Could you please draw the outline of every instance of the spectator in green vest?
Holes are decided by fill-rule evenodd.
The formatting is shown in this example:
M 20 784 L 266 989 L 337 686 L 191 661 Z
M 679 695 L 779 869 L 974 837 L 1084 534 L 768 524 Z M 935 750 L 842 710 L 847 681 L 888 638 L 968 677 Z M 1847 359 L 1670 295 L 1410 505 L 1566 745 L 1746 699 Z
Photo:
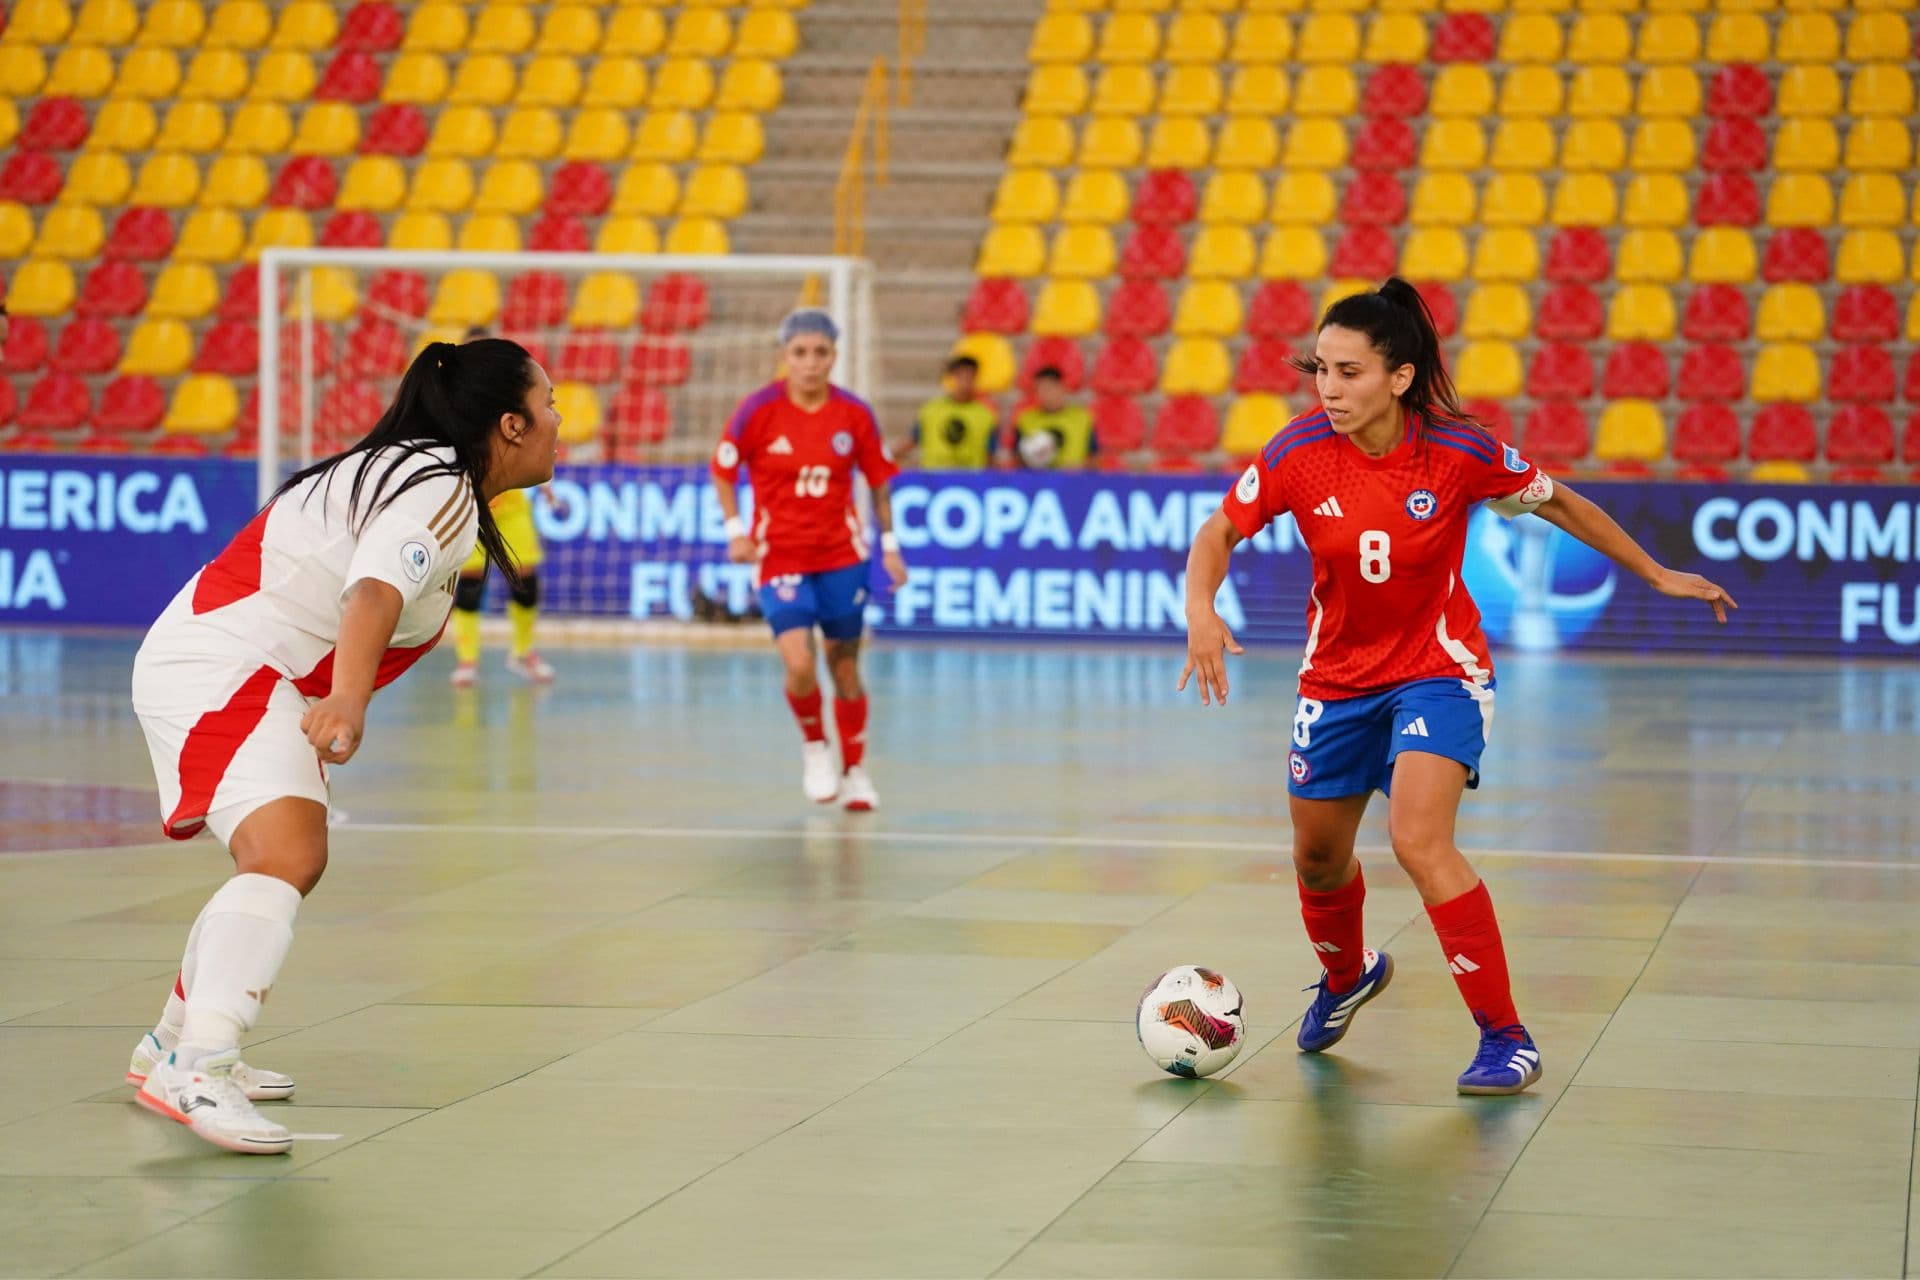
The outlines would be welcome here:
M 920 467 L 927 470 L 984 470 L 992 464 L 998 445 L 999 414 L 995 404 L 976 395 L 979 364 L 972 356 L 963 355 L 952 358 L 946 366 L 946 392 L 926 402 L 919 410 L 910 441 L 899 451 L 903 459 L 918 451 Z
M 1015 421 L 1017 455 L 1027 469 L 1075 469 L 1085 467 L 1098 449 L 1092 416 L 1086 407 L 1068 402 L 1068 392 L 1063 374 L 1057 367 L 1047 366 L 1037 370 L 1034 379 L 1035 403 L 1019 412 Z

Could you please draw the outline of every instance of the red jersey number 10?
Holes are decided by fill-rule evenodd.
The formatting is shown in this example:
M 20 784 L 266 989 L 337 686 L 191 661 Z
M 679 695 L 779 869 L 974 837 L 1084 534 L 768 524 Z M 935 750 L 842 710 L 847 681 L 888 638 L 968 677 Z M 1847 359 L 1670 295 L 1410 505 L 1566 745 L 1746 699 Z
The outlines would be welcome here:
M 818 498 L 827 495 L 831 476 L 831 469 L 824 465 L 801 466 L 796 476 L 795 489 L 796 496 Z

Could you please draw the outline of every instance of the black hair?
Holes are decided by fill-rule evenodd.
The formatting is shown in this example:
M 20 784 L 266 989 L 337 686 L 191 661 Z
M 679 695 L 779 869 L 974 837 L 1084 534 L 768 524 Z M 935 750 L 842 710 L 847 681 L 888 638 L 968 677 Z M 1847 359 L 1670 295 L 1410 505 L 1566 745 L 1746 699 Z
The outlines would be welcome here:
M 963 369 L 970 370 L 977 374 L 980 367 L 979 362 L 975 357 L 968 355 L 961 355 L 953 358 L 946 364 L 946 372 L 950 374 Z
M 1063 371 L 1058 366 L 1048 365 L 1035 370 L 1034 381 L 1049 380 L 1065 382 Z
M 1449 421 L 1486 431 L 1461 408 L 1457 391 L 1443 364 L 1438 328 L 1425 301 L 1414 285 L 1395 275 L 1375 290 L 1362 292 L 1338 300 L 1327 308 L 1319 327 L 1337 326 L 1366 334 L 1374 350 L 1382 355 L 1389 372 L 1409 363 L 1415 368 L 1412 380 L 1399 398 L 1406 411 L 1419 414 L 1421 421 Z M 1318 357 L 1294 357 L 1292 364 L 1310 377 L 1319 372 Z
M 535 384 L 535 366 L 526 349 L 508 339 L 482 338 L 459 344 L 432 341 L 423 348 L 400 381 L 394 400 L 368 434 L 346 450 L 293 473 L 274 494 L 277 498 L 308 479 L 326 473 L 329 485 L 335 468 L 358 456 L 349 499 L 349 521 L 360 521 L 363 502 L 370 516 L 412 487 L 443 476 L 464 476 L 478 496 L 482 494 L 491 459 L 490 438 L 502 414 L 528 415 L 527 396 Z M 516 566 L 485 501 L 478 502 L 478 542 L 513 584 L 520 580 Z M 456 458 L 450 463 L 438 460 L 414 470 L 390 492 L 386 492 L 394 474 L 410 457 L 438 448 L 451 448 Z M 397 451 L 365 492 L 376 453 Z

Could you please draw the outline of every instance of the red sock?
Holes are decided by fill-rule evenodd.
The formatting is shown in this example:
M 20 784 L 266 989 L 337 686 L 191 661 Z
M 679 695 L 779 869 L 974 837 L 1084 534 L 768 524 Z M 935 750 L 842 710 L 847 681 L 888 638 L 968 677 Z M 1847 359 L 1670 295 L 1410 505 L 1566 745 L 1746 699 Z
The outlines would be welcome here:
M 864 756 L 865 734 L 868 711 L 868 699 L 864 696 L 852 700 L 836 698 L 834 708 L 844 767 L 850 769 L 861 764 Z
M 786 695 L 791 709 L 805 740 L 809 742 L 826 741 L 822 711 L 822 694 L 817 688 L 806 696 L 797 696 L 790 693 Z
M 1462 997 L 1478 1022 L 1485 1028 L 1502 1028 L 1518 1024 L 1519 1018 L 1511 996 L 1509 971 L 1491 898 L 1483 882 L 1470 891 L 1450 901 L 1426 908 Z
M 1307 935 L 1328 975 L 1328 990 L 1335 993 L 1351 990 L 1359 981 L 1364 969 L 1363 944 L 1363 906 L 1365 895 L 1364 875 L 1356 864 L 1354 879 L 1344 887 L 1328 892 L 1313 892 L 1300 882 L 1301 912 Z

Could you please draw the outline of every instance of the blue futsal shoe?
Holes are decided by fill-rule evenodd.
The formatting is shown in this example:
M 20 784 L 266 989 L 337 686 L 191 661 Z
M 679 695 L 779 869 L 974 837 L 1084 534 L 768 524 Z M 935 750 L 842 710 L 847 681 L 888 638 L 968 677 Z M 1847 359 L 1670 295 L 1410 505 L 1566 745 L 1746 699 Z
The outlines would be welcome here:
M 1318 1053 L 1332 1047 L 1345 1035 L 1357 1010 L 1385 989 L 1393 977 L 1394 963 L 1388 954 L 1367 949 L 1363 953 L 1363 970 L 1360 980 L 1351 990 L 1336 994 L 1328 991 L 1328 975 L 1324 970 L 1320 981 L 1307 989 L 1318 993 L 1303 1018 L 1297 1039 L 1298 1048 L 1303 1052 Z
M 1524 1026 L 1518 1024 L 1497 1028 L 1490 1027 L 1475 1016 L 1481 1027 L 1480 1046 L 1471 1065 L 1458 1079 L 1458 1093 L 1470 1095 L 1510 1095 L 1522 1092 L 1538 1080 L 1543 1072 L 1540 1053 Z

